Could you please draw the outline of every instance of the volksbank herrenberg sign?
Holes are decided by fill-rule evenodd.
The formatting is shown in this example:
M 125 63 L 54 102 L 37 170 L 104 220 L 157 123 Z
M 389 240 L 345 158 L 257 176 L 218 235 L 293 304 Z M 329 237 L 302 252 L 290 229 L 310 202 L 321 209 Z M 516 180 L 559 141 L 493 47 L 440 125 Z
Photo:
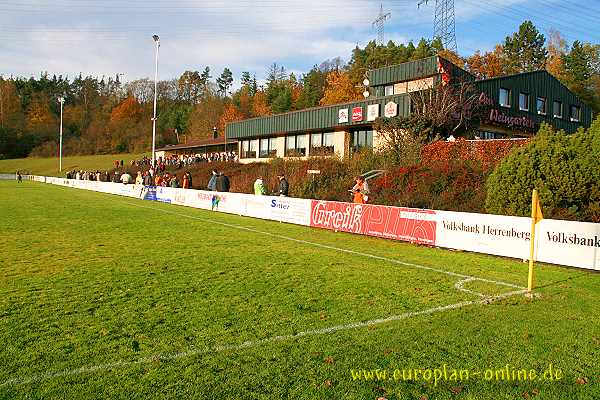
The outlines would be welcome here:
M 264 219 L 385 238 L 522 259 L 528 258 L 531 219 L 522 217 L 415 209 L 374 205 L 362 205 L 350 203 L 232 193 L 222 193 L 164 187 L 158 188 L 102 182 L 74 180 L 53 177 L 27 176 L 27 178 L 40 182 L 125 196 L 140 199 L 155 200 L 197 208 L 224 212 Z M 538 261 L 582 268 L 600 270 L 600 224 L 544 219 L 537 224 L 536 241 L 536 257 Z

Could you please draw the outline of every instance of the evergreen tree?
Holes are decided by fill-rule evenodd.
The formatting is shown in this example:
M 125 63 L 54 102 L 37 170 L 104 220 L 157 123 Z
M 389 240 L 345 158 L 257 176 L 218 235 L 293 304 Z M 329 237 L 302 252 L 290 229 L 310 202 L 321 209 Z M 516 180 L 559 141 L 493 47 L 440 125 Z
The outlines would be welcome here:
M 228 91 L 231 86 L 233 82 L 233 75 L 230 69 L 225 67 L 220 77 L 217 78 L 217 83 L 219 91 L 223 96 L 227 96 Z
M 506 72 L 510 74 L 526 72 L 544 69 L 547 55 L 547 51 L 544 46 L 545 42 L 545 37 L 537 29 L 531 21 L 525 21 L 520 25 L 519 30 L 511 35 L 506 37 L 503 46 L 504 50 L 503 61 L 505 65 Z

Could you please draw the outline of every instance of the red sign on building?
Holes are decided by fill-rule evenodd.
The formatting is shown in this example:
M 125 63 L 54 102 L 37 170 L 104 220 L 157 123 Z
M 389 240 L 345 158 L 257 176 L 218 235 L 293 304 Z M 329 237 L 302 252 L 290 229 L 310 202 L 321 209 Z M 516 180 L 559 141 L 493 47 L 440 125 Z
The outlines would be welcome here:
M 363 111 L 362 107 L 354 107 L 352 110 L 352 121 L 354 122 L 358 122 L 363 120 Z

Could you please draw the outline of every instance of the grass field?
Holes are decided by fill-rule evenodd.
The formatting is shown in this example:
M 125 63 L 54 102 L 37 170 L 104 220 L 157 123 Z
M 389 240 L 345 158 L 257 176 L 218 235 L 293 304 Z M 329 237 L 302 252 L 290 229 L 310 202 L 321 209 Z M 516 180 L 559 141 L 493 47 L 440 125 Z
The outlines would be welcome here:
M 429 248 L 379 239 L 314 229 L 29 182 L 0 182 L 0 342 L 0 397 L 39 399 L 188 399 L 495 399 L 600 399 L 600 275 L 580 270 L 541 265 L 538 269 L 539 298 L 527 299 L 516 286 L 526 285 L 526 263 L 483 255 Z M 551 365 L 562 373 L 559 380 L 486 380 L 486 370 L 534 370 L 541 375 Z M 447 379 L 426 379 L 427 371 L 447 365 Z M 402 379 L 400 370 L 421 369 L 421 378 Z M 469 379 L 452 380 L 452 369 L 469 370 Z
M 63 157 L 63 174 L 59 173 L 59 161 L 57 157 L 51 158 L 44 158 L 32 157 L 20 159 L 14 159 L 0 160 L 0 173 L 14 173 L 18 170 L 32 174 L 50 176 L 63 176 L 68 170 L 110 170 L 113 166 L 114 160 L 124 160 L 124 164 L 132 160 L 142 158 L 143 155 L 135 154 L 117 154 L 113 155 L 97 155 L 77 156 Z

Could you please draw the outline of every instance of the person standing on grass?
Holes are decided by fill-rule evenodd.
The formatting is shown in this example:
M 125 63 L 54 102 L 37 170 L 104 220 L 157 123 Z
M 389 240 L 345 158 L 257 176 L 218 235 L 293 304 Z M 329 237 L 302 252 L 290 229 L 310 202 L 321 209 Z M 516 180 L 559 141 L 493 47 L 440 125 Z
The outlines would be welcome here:
M 355 179 L 355 184 L 350 191 L 353 196 L 353 203 L 359 204 L 363 204 L 367 203 L 369 192 L 370 194 L 369 188 L 367 183 L 362 176 L 356 176 Z
M 262 176 L 259 176 L 254 183 L 254 191 L 255 195 L 266 195 L 267 193 L 266 186 L 265 186 L 263 181 Z
M 22 183 L 22 176 L 19 170 L 18 172 L 17 170 L 16 175 L 17 181 L 18 183 Z
M 279 180 L 278 189 L 276 195 L 287 197 L 289 192 L 289 185 L 287 180 L 283 174 L 281 174 L 277 176 Z
M 216 191 L 219 192 L 229 192 L 230 188 L 230 182 L 228 177 L 221 172 L 219 172 L 216 181 Z

